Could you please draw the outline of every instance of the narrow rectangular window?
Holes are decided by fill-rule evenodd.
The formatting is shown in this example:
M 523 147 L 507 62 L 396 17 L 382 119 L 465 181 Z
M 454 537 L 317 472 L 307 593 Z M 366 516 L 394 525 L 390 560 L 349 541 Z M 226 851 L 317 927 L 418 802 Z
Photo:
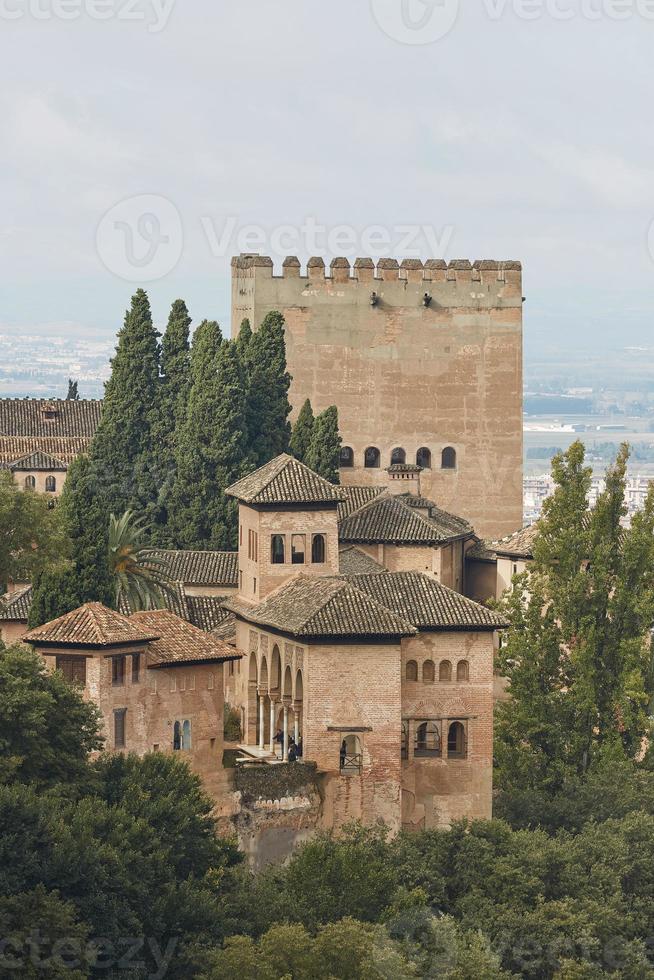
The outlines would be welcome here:
M 126 741 L 125 737 L 126 731 L 126 713 L 127 709 L 120 709 L 114 710 L 114 746 L 116 749 L 125 747 Z
M 62 672 L 66 680 L 70 683 L 79 683 L 83 685 L 86 683 L 86 658 L 82 657 L 57 656 L 56 661 L 56 669 Z
M 112 658 L 112 686 L 123 686 L 125 677 L 125 656 L 117 656 Z
M 139 683 L 140 679 L 140 664 L 141 658 L 140 654 L 133 654 L 132 657 L 132 683 L 135 684 Z
M 293 534 L 291 540 L 292 564 L 304 564 L 305 562 L 306 536 L 303 534 Z

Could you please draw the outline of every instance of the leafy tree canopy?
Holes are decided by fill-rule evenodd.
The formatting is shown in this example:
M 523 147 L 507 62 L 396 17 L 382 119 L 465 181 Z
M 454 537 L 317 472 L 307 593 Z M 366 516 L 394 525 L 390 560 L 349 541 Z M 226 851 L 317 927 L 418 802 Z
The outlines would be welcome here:
M 4 589 L 9 581 L 29 581 L 47 566 L 59 564 L 67 557 L 67 543 L 57 509 L 49 507 L 51 500 L 44 495 L 31 490 L 22 490 L 15 484 L 12 472 L 0 470 L 0 586 Z

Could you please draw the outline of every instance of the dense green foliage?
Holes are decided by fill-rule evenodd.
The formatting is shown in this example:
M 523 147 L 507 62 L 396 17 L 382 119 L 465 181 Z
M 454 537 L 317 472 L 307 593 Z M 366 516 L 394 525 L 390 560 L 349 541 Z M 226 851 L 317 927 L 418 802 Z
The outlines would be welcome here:
M 153 554 L 145 544 L 145 537 L 147 530 L 142 519 L 137 519 L 128 511 L 118 519 L 111 513 L 110 518 L 108 552 L 108 564 L 113 581 L 116 607 L 120 609 L 126 608 L 132 612 L 164 607 L 164 594 L 173 587 L 167 572 L 167 564 L 162 556 Z
M 284 319 L 281 313 L 271 312 L 264 319 L 260 327 L 248 339 L 246 327 L 242 346 L 242 359 L 247 376 L 246 405 L 249 446 L 252 462 L 255 467 L 261 466 L 281 453 L 289 451 L 290 427 L 288 419 L 291 409 L 288 397 L 291 378 L 286 369 L 286 352 L 284 332 Z
M 74 609 L 88 601 L 99 601 L 110 607 L 115 604 L 115 589 L 107 560 L 109 521 L 104 499 L 98 489 L 93 463 L 87 456 L 79 456 L 69 467 L 62 495 L 56 509 L 69 542 L 70 562 L 63 568 L 49 568 L 36 580 L 28 625 L 33 628 Z
M 248 470 L 248 444 L 246 422 L 245 388 L 241 362 L 234 344 L 223 340 L 218 323 L 205 320 L 198 328 L 193 339 L 191 362 L 191 386 L 185 422 L 180 434 L 176 462 L 176 477 L 170 500 L 170 520 L 175 540 L 182 548 L 223 550 L 236 548 L 237 524 L 237 504 L 224 496 L 224 489 Z
M 602 761 L 636 760 L 652 727 L 647 708 L 653 692 L 649 631 L 654 619 L 654 489 L 649 493 L 644 509 L 634 516 L 630 529 L 622 528 L 628 450 L 624 446 L 607 474 L 606 488 L 589 511 L 586 505 L 591 472 L 584 464 L 584 447 L 578 442 L 552 462 L 556 492 L 545 502 L 534 548 L 534 560 L 527 572 L 516 579 L 503 604 L 513 626 L 505 634 L 498 667 L 509 680 L 512 698 L 498 707 L 495 753 L 498 765 L 498 811 L 517 821 L 519 808 L 525 821 L 533 821 L 544 801 L 559 794 L 567 795 Z
M 302 462 L 306 463 L 313 432 L 315 419 L 310 400 L 307 398 L 304 403 L 293 426 L 290 441 L 290 453 Z
M 308 466 L 324 478 L 335 484 L 340 483 L 339 470 L 339 461 L 341 445 L 338 424 L 338 412 L 336 406 L 330 406 L 316 417 L 305 461 Z
M 49 507 L 51 500 L 44 495 L 30 490 L 22 490 L 15 483 L 11 471 L 0 471 L 0 586 L 3 592 L 9 580 L 23 582 L 28 581 L 50 564 L 60 562 L 66 553 L 67 542 L 56 509 Z

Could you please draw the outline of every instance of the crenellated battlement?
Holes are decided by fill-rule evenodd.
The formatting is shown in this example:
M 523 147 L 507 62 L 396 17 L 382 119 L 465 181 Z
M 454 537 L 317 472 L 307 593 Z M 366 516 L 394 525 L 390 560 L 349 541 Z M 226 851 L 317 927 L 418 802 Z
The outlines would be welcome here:
M 324 259 L 318 255 L 309 259 L 303 276 L 300 260 L 295 256 L 287 256 L 282 263 L 281 276 L 275 275 L 273 260 L 268 256 L 244 253 L 232 259 L 233 276 L 240 278 L 262 277 L 266 278 L 303 279 L 310 283 L 314 281 L 327 281 L 351 284 L 381 282 L 429 283 L 434 282 L 510 282 L 515 284 L 521 280 L 522 266 L 519 261 L 478 260 L 471 262 L 466 259 L 454 259 L 448 263 L 441 259 L 409 259 L 381 258 L 376 261 L 368 257 L 357 258 L 352 265 L 347 257 L 337 257 L 331 260 L 328 272 Z

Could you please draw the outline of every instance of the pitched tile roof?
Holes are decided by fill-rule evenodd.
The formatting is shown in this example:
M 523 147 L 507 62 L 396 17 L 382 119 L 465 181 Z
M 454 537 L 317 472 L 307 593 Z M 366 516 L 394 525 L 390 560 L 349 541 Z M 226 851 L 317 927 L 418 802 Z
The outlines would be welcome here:
M 410 503 L 407 495 L 394 496 L 386 494 L 375 499 L 343 520 L 339 527 L 339 541 L 351 543 L 375 543 L 433 545 L 464 536 L 472 534 L 472 529 L 466 522 L 431 505 L 429 516 L 420 513 L 414 501 L 423 498 L 413 498 Z
M 24 641 L 38 645 L 46 644 L 66 646 L 105 647 L 127 644 L 141 643 L 158 638 L 158 634 L 139 627 L 121 613 L 109 609 L 99 602 L 90 602 L 26 634 Z
M 480 541 L 467 554 L 467 558 L 483 561 L 496 561 L 498 556 L 503 557 L 529 559 L 533 558 L 533 546 L 538 533 L 538 524 L 535 523 L 501 539 L 493 541 Z
M 17 460 L 12 461 L 10 465 L 10 470 L 27 471 L 65 471 L 68 465 L 51 454 L 37 448 L 36 450 Z
M 504 618 L 482 605 L 440 584 L 432 577 L 420 572 L 389 572 L 384 575 L 357 576 L 350 579 L 356 587 L 422 630 L 455 631 L 461 630 L 480 631 L 495 630 L 509 625 Z
M 94 400 L 76 400 L 22 398 L 0 398 L 0 435 L 19 437 L 57 437 L 90 439 L 94 434 L 100 419 L 103 402 Z
M 282 454 L 226 489 L 226 493 L 245 503 L 270 505 L 279 504 L 325 503 L 336 504 L 344 498 L 340 488 L 333 485 L 290 455 Z
M 0 599 L 0 621 L 27 621 L 32 602 L 32 585 L 28 584 L 17 589 L 12 592 L 5 595 Z
M 228 660 L 240 659 L 241 654 L 219 637 L 209 634 L 189 623 L 167 610 L 138 611 L 129 617 L 129 623 L 139 629 L 156 634 L 157 638 L 148 643 L 148 668 L 154 668 L 188 663 L 209 662 L 221 662 Z
M 229 643 L 235 645 L 236 633 L 236 616 L 231 612 L 225 609 L 226 617 L 219 625 L 214 628 L 211 632 L 215 634 Z
M 198 596 L 186 595 L 188 610 L 188 619 L 192 624 L 208 632 L 214 632 L 232 615 L 223 608 L 224 596 Z
M 338 520 L 342 520 L 377 497 L 387 492 L 384 487 L 349 485 L 342 485 L 340 489 L 346 498 L 338 506 Z
M 432 501 L 422 496 L 407 493 L 398 495 L 400 500 L 407 505 L 421 512 L 426 510 L 428 518 L 445 538 L 472 535 L 473 529 L 469 522 L 458 516 L 444 510 Z
M 20 460 L 32 453 L 39 452 L 51 455 L 67 466 L 79 455 L 87 451 L 92 437 L 79 437 L 71 438 L 56 436 L 8 436 L 0 434 L 0 462 L 9 463 Z
M 339 570 L 342 575 L 350 576 L 368 574 L 378 574 L 386 572 L 386 569 L 378 562 L 355 546 L 347 546 L 339 551 Z
M 297 575 L 257 606 L 251 606 L 234 596 L 226 600 L 225 607 L 247 621 L 277 629 L 285 633 L 304 638 L 397 637 L 413 635 L 416 631 L 412 625 L 367 594 L 361 591 L 350 581 L 337 577 L 316 577 Z
M 152 549 L 151 554 L 164 560 L 171 579 L 190 585 L 238 586 L 238 552 L 192 551 Z

